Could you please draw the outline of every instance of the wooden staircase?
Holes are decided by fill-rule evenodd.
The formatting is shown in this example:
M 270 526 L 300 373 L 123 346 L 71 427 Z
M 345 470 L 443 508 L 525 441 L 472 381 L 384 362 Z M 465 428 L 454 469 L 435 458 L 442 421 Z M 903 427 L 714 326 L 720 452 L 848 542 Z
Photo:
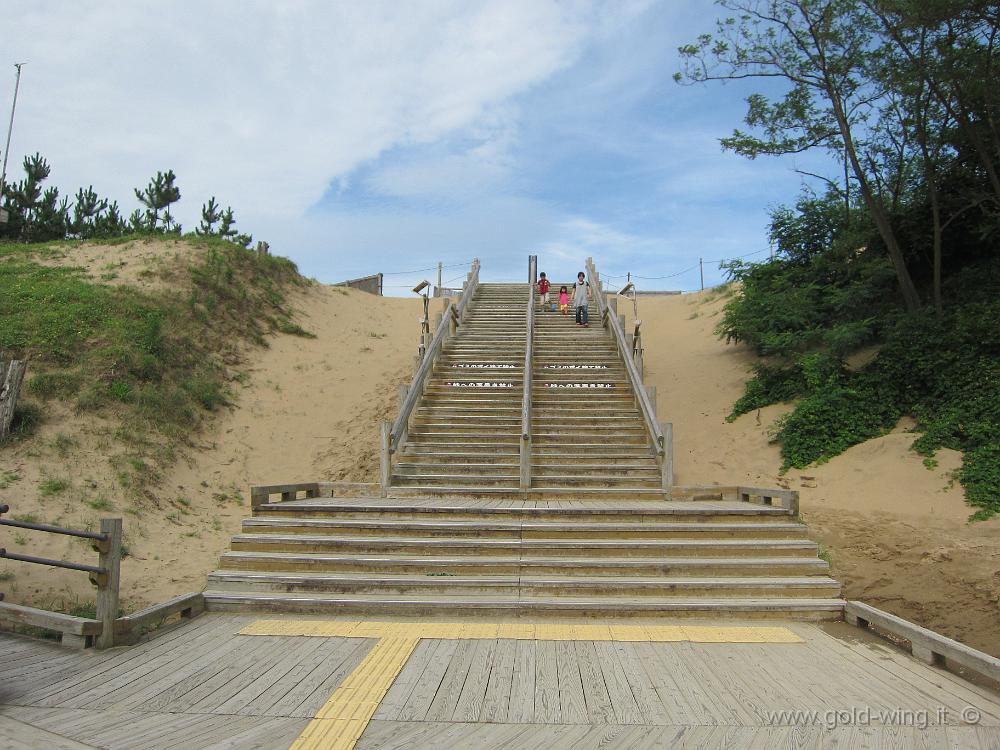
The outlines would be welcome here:
M 840 585 L 828 576 L 828 563 L 818 558 L 816 544 L 807 539 L 805 527 L 781 509 L 738 503 L 655 502 L 513 502 L 499 499 L 489 506 L 473 501 L 320 498 L 264 505 L 247 521 L 210 579 L 206 597 L 210 609 L 397 614 L 542 614 L 623 616 L 664 613 L 687 616 L 833 618 L 841 615 Z
M 592 300 L 590 328 L 577 327 L 573 318 L 549 310 L 528 314 L 528 284 L 478 284 L 478 266 L 474 266 L 469 291 L 456 310 L 457 331 L 446 338 L 446 317 L 413 383 L 418 387 L 392 429 L 383 428 L 383 484 L 386 497 L 294 499 L 289 491 L 280 503 L 259 502 L 208 581 L 205 597 L 209 609 L 395 615 L 635 616 L 640 615 L 836 619 L 843 613 L 839 587 L 793 508 L 737 501 L 750 495 L 738 493 L 697 501 L 670 500 L 649 401 L 635 391 L 636 369 L 623 356 L 622 330 L 601 325 L 602 300 Z M 523 418 L 523 406 L 530 404 L 530 423 Z

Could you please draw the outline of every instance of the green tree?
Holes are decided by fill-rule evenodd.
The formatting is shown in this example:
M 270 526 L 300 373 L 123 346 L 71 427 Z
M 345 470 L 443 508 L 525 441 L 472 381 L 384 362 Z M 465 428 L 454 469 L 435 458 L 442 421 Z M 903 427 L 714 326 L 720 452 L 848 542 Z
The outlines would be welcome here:
M 749 96 L 746 121 L 759 135 L 736 130 L 732 136 L 721 140 L 724 147 L 746 156 L 795 154 L 820 146 L 846 159 L 862 199 L 891 260 L 905 305 L 910 311 L 920 308 L 921 300 L 911 276 L 890 214 L 900 186 L 893 171 L 899 161 L 885 158 L 893 151 L 869 123 L 878 121 L 887 102 L 881 82 L 871 77 L 869 57 L 878 40 L 876 21 L 860 0 L 720 0 L 719 5 L 737 15 L 718 21 L 716 34 L 702 34 L 695 43 L 680 48 L 684 69 L 674 77 L 681 83 L 752 78 L 785 80 L 790 88 L 777 102 L 760 93 Z
M 69 227 L 70 233 L 82 239 L 86 239 L 95 235 L 99 217 L 108 207 L 108 201 L 104 199 L 99 199 L 91 184 L 87 189 L 80 188 L 76 195 L 73 210 L 73 217 Z
M 136 197 L 145 208 L 144 224 L 148 231 L 161 231 L 168 232 L 173 230 L 173 218 L 170 212 L 170 206 L 181 198 L 180 190 L 175 184 L 176 177 L 171 169 L 164 173 L 159 171 L 151 180 L 144 190 L 134 189 Z
M 212 196 L 208 203 L 202 205 L 202 216 L 200 226 L 195 230 L 197 235 L 215 235 L 214 227 L 222 218 L 223 214 L 218 205 L 214 196 Z

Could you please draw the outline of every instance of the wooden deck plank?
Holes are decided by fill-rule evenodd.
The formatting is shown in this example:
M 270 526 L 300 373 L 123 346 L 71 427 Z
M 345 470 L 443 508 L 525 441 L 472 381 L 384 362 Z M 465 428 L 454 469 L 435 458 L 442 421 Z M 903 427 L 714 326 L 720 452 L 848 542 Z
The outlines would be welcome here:
M 401 720 L 426 720 L 433 702 L 441 687 L 447 673 L 449 665 L 459 646 L 459 641 L 451 640 L 440 640 L 435 642 L 436 646 L 434 651 L 417 680 L 414 689 L 404 705 L 399 710 L 398 715 Z
M 590 723 L 601 724 L 613 724 L 620 723 L 617 718 L 605 679 L 602 667 L 596 649 L 597 644 L 587 641 L 575 641 L 573 645 L 580 674 L 587 714 Z
M 483 700 L 482 712 L 477 720 L 492 723 L 502 723 L 507 721 L 513 685 L 515 655 L 518 641 L 510 639 L 497 640 L 493 664 Z
M 312 638 L 315 648 L 306 651 L 281 675 L 271 679 L 265 689 L 236 712 L 242 715 L 276 715 L 270 712 L 272 707 L 306 678 L 324 660 L 331 649 L 330 641 L 326 639 Z
M 373 719 L 390 721 L 398 719 L 401 710 L 416 686 L 421 675 L 437 648 L 437 641 L 424 639 L 417 646 L 383 699 L 375 713 Z
M 479 720 L 483 712 L 486 694 L 496 655 L 498 640 L 485 640 L 476 641 L 476 646 L 470 664 L 470 668 L 455 707 L 452 717 L 452 721 L 463 722 L 473 722 Z
M 555 648 L 559 693 L 559 700 L 562 723 L 588 723 L 587 716 L 587 707 L 580 664 L 578 662 L 574 641 L 554 641 Z
M 224 622 L 198 619 L 191 623 L 191 630 L 185 633 L 182 628 L 146 643 L 116 653 L 88 654 L 84 656 L 87 669 L 81 670 L 80 665 L 85 662 L 69 662 L 58 680 L 49 683 L 23 695 L 22 699 L 29 704 L 59 706 L 68 696 L 77 697 L 88 689 L 105 685 L 112 680 L 117 679 L 135 669 L 141 669 L 146 662 L 163 654 L 168 654 L 181 643 L 188 647 L 199 639 L 225 626 Z
M 281 650 L 279 659 L 272 662 L 270 666 L 239 691 L 217 705 L 213 711 L 218 713 L 233 714 L 243 714 L 252 713 L 244 710 L 251 703 L 258 698 L 302 661 L 310 659 L 323 645 L 322 640 L 314 638 L 303 638 Z
M 508 703 L 508 711 L 505 720 L 512 723 L 532 722 L 535 718 L 536 667 L 535 662 L 535 641 L 523 640 L 525 641 L 513 641 L 514 651 L 514 661 L 512 670 L 511 687 Z
M 91 701 L 91 705 L 98 708 L 113 708 L 117 710 L 124 710 L 134 707 L 148 708 L 151 701 L 158 695 L 186 679 L 207 661 L 212 662 L 223 658 L 238 647 L 239 641 L 229 633 L 221 633 L 210 639 L 196 641 L 150 661 L 148 666 L 154 666 L 153 670 L 145 671 L 130 682 L 124 682 L 115 690 L 109 691 Z
M 261 680 L 277 665 L 285 661 L 288 655 L 296 656 L 306 647 L 311 639 L 304 637 L 296 638 L 281 638 L 254 653 L 249 668 L 241 670 L 229 680 L 216 685 L 214 690 L 190 706 L 189 710 L 194 712 L 231 713 L 227 706 L 233 705 L 237 708 L 244 706 L 243 696 L 256 697 L 266 686 L 261 687 Z
M 552 641 L 534 641 L 535 653 L 535 721 L 542 723 L 563 723 L 558 672 L 558 663 L 556 651 L 556 643 Z
M 644 668 L 636 651 L 637 644 L 628 642 L 619 642 L 613 644 L 624 676 L 627 681 L 643 723 L 658 725 L 668 723 L 670 718 Z
M 332 638 L 327 641 L 330 648 L 320 665 L 269 709 L 268 714 L 279 716 L 307 718 L 313 717 L 329 698 L 334 691 L 361 662 L 374 645 L 374 639 Z
M 593 644 L 615 716 L 616 722 L 620 724 L 635 725 L 643 724 L 645 720 L 634 695 L 629 681 L 625 674 L 625 670 L 620 660 L 616 642 L 600 642 Z
M 429 708 L 425 718 L 431 721 L 449 721 L 453 715 L 471 666 L 476 647 L 476 642 L 468 640 L 457 641 L 456 649 L 448 664 L 447 669 Z

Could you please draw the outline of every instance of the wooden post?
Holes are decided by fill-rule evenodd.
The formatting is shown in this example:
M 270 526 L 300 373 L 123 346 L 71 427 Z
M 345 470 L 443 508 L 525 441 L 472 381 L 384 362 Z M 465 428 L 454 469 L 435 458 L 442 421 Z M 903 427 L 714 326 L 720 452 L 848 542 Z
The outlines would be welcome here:
M 26 362 L 22 360 L 14 360 L 6 361 L 0 360 L 0 439 L 6 437 L 13 419 L 15 409 L 20 389 L 26 369 Z
M 669 491 L 674 484 L 673 469 L 673 426 L 671 422 L 662 422 L 660 427 L 664 437 L 664 452 L 661 465 L 662 473 L 662 487 L 665 491 Z
M 101 522 L 101 532 L 107 536 L 106 540 L 95 545 L 99 552 L 99 567 L 105 570 L 102 574 L 94 575 L 91 579 L 97 586 L 96 617 L 102 624 L 101 634 L 97 636 L 95 645 L 99 649 L 109 648 L 115 646 L 115 621 L 118 616 L 119 598 L 120 566 L 122 550 L 122 518 L 103 518 Z
M 521 493 L 526 493 L 530 489 L 531 483 L 530 469 L 531 467 L 531 437 L 522 435 L 520 442 L 520 481 L 519 485 Z
M 391 480 L 391 463 L 390 442 L 391 424 L 388 420 L 383 420 L 380 431 L 380 480 L 381 496 L 386 498 Z
M 409 392 L 409 384 L 401 384 L 399 388 L 399 404 L 401 409 L 403 403 L 404 403 Z M 408 424 L 403 426 L 403 430 L 400 436 L 398 443 L 399 447 L 403 445 L 407 439 L 408 433 Z

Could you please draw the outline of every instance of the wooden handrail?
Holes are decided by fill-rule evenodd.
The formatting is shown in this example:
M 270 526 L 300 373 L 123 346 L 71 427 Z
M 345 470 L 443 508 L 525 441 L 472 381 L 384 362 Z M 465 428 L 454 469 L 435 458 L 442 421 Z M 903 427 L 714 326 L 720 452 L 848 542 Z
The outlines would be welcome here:
M 604 296 L 603 287 L 598 273 L 591 258 L 587 258 L 586 265 L 592 289 L 602 320 L 612 331 L 619 351 L 625 363 L 627 375 L 634 391 L 646 426 L 657 454 L 663 458 L 665 452 L 665 438 L 656 417 L 655 410 L 641 379 L 622 331 L 617 320 L 609 312 Z
M 446 339 L 453 319 L 460 321 L 477 289 L 480 265 L 478 259 L 474 259 L 463 294 L 451 315 L 444 315 L 441 320 L 408 389 L 407 395 L 400 407 L 400 411 L 392 425 L 388 439 L 389 452 L 394 453 L 398 450 L 401 439 L 405 432 L 411 413 L 422 395 L 425 382 Z
M 535 275 L 537 271 L 537 256 L 529 256 L 528 304 L 526 320 L 526 347 L 522 380 L 523 388 L 521 435 L 519 443 L 520 473 L 520 489 L 524 491 L 530 488 L 531 432 L 532 376 L 533 354 L 533 334 L 535 315 Z

